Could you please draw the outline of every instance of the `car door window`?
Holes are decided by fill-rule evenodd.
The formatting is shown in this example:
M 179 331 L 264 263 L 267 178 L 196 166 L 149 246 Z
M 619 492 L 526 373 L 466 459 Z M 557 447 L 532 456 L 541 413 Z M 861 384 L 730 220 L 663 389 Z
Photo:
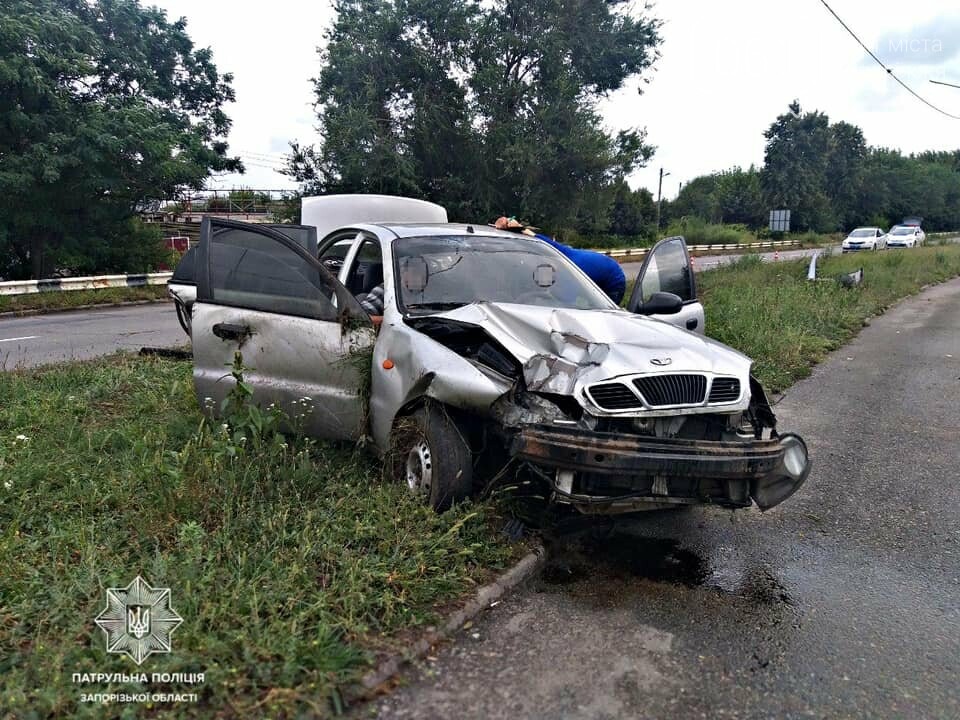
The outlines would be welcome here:
M 379 241 L 371 238 L 364 240 L 358 249 L 348 273 L 345 284 L 348 290 L 355 295 L 369 293 L 378 285 L 383 284 L 384 280 L 382 253 Z
M 358 235 L 357 231 L 349 231 L 337 233 L 324 239 L 320 246 L 319 257 L 325 268 L 334 275 L 339 275 L 346 257 Z
M 209 283 L 207 300 L 215 304 L 246 308 L 266 312 L 293 315 L 324 320 L 336 320 L 337 312 L 331 300 L 332 292 L 320 276 L 320 271 L 306 259 L 276 239 L 261 232 L 233 227 L 219 227 L 211 234 L 208 250 Z
M 669 292 L 678 296 L 685 302 L 694 301 L 696 297 L 693 275 L 684 243 L 682 238 L 671 238 L 663 241 L 653 249 L 649 257 L 641 281 L 641 300 L 646 303 L 655 292 Z

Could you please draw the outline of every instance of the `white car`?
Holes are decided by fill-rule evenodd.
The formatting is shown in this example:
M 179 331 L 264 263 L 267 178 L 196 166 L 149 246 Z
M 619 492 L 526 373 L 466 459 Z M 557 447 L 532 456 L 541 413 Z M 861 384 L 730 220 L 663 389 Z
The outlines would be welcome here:
M 801 487 L 810 469 L 806 446 L 797 435 L 779 432 L 775 415 L 745 355 L 703 336 L 703 310 L 683 238 L 665 238 L 648 253 L 626 311 L 613 302 L 576 266 L 545 242 L 481 225 L 393 222 L 366 210 L 365 198 L 328 196 L 304 205 L 304 223 L 323 231 L 316 253 L 273 228 L 214 218 L 204 219 L 196 262 L 196 299 L 192 308 L 194 383 L 200 405 L 215 415 L 233 384 L 226 369 L 241 350 L 254 402 L 286 408 L 313 406 L 301 429 L 313 437 L 360 441 L 381 455 L 388 472 L 439 511 L 499 478 L 519 478 L 544 487 L 544 497 L 587 514 L 607 514 L 697 504 L 770 509 Z M 382 288 L 382 314 L 367 314 L 355 296 Z M 331 216 L 344 224 L 330 229 Z
M 921 246 L 925 243 L 925 233 L 919 226 L 909 225 L 898 225 L 891 229 L 888 235 L 887 246 L 891 248 L 911 248 Z
M 886 248 L 887 244 L 887 235 L 881 228 L 873 227 L 862 227 L 852 231 L 842 243 L 842 253 L 850 252 L 862 250 L 877 250 Z

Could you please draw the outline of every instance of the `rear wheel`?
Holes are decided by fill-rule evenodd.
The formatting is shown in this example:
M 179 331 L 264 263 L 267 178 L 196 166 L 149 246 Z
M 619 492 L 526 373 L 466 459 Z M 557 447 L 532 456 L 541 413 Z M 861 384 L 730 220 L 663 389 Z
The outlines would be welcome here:
M 394 477 L 406 483 L 410 490 L 437 511 L 446 510 L 454 503 L 467 498 L 472 491 L 472 456 L 469 447 L 453 421 L 442 407 L 430 405 L 419 409 L 412 414 L 398 420 L 391 449 L 388 468 Z

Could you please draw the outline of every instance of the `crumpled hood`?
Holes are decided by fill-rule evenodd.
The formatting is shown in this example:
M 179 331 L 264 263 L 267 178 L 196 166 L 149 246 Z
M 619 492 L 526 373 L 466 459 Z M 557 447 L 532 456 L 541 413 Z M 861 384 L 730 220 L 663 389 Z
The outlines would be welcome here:
M 480 326 L 523 365 L 525 381 L 529 390 L 571 395 L 578 384 L 597 382 L 624 375 L 652 372 L 709 372 L 748 378 L 752 360 L 742 354 L 720 343 L 660 321 L 618 310 L 581 310 L 486 302 L 467 306 L 432 316 Z M 652 364 L 653 359 L 670 361 L 664 366 Z

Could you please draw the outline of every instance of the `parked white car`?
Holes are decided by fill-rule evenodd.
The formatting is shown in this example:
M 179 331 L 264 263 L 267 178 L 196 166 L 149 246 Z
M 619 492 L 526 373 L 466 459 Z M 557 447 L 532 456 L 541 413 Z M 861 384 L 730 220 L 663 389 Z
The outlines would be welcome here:
M 806 446 L 798 435 L 777 432 L 777 420 L 746 356 L 703 335 L 703 311 L 683 238 L 667 238 L 648 253 L 627 310 L 618 307 L 578 268 L 546 242 L 484 226 L 441 223 L 352 222 L 325 233 L 315 254 L 274 228 L 207 217 L 202 226 L 192 324 L 195 387 L 201 406 L 216 415 L 232 384 L 227 368 L 239 350 L 249 368 L 243 375 L 257 403 L 295 409 L 308 397 L 312 406 L 302 430 L 315 437 L 355 441 L 366 437 L 394 476 L 438 510 L 466 497 L 494 478 L 521 478 L 543 485 L 547 498 L 588 514 L 608 514 L 698 504 L 768 509 L 787 499 L 805 482 L 810 466 Z M 356 296 L 383 288 L 382 316 L 367 315 Z M 364 199 L 353 196 L 354 218 L 363 218 Z
M 907 225 L 898 225 L 891 229 L 888 236 L 887 246 L 891 248 L 911 248 L 921 246 L 924 244 L 926 238 L 925 233 L 919 226 Z
M 886 248 L 887 242 L 887 235 L 881 228 L 873 227 L 864 227 L 853 230 L 843 241 L 842 246 L 842 253 L 850 252 L 862 250 L 877 250 Z

